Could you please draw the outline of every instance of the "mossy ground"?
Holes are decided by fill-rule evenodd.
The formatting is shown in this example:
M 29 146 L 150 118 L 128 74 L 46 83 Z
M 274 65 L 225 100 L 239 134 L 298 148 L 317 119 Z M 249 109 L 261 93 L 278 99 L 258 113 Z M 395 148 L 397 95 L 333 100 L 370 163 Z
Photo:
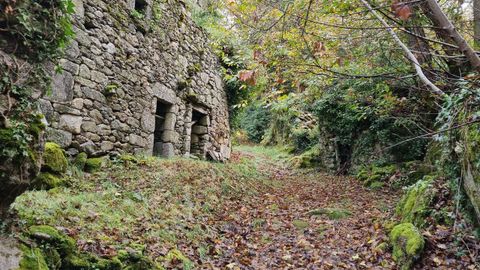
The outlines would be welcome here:
M 255 157 L 235 156 L 233 162 L 224 164 L 185 159 L 175 159 L 141 158 L 126 156 L 107 164 L 103 158 L 96 159 L 92 163 L 105 165 L 100 172 L 69 179 L 69 187 L 62 187 L 47 191 L 30 191 L 17 198 L 12 207 L 21 228 L 28 234 L 31 225 L 45 224 L 67 228 L 75 233 L 74 237 L 81 250 L 96 250 L 97 255 L 107 257 L 122 250 L 137 250 L 141 249 L 140 253 L 156 259 L 155 263 L 173 265 L 179 262 L 186 266 L 194 264 L 187 258 L 195 253 L 211 248 L 211 240 L 216 238 L 215 233 L 206 225 L 222 200 L 238 199 L 256 194 L 258 189 L 269 184 L 268 176 L 257 169 L 261 162 Z M 79 256 L 69 256 L 68 261 L 72 269 L 88 262 Z M 261 149 L 255 150 L 266 155 L 282 155 L 276 151 Z M 178 246 L 190 246 L 188 253 L 184 249 L 180 253 Z M 90 167 L 88 159 L 86 163 L 86 169 Z

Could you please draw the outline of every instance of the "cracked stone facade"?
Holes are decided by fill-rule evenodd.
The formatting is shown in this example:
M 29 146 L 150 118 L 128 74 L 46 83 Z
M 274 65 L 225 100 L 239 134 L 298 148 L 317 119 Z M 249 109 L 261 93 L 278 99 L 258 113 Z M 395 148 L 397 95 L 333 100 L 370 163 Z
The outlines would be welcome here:
M 75 0 L 76 10 L 74 25 L 76 37 L 67 50 L 65 58 L 60 61 L 63 72 L 54 76 L 51 93 L 40 100 L 40 107 L 49 124 L 46 134 L 47 140 L 57 142 L 71 154 L 86 152 L 92 157 L 112 153 L 155 154 L 168 157 L 193 154 L 218 160 L 228 159 L 231 151 L 227 98 L 224 89 L 217 58 L 208 45 L 208 37 L 191 19 L 185 4 L 181 1 L 139 1 Z M 157 106 L 166 106 L 165 110 Z

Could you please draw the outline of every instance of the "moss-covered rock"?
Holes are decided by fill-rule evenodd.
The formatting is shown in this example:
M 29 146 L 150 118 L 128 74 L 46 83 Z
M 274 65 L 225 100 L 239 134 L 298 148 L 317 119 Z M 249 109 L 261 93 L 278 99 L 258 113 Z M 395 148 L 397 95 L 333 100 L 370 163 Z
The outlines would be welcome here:
M 436 190 L 432 185 L 433 181 L 433 177 L 425 177 L 425 179 L 416 183 L 408 189 L 406 194 L 402 198 L 398 204 L 396 210 L 396 215 L 404 222 L 412 223 L 422 228 L 425 224 L 425 218 L 429 215 L 430 209 L 430 205 L 435 195 Z
M 72 254 L 64 258 L 62 265 L 62 269 L 75 270 L 88 270 L 92 269 L 99 270 L 117 270 L 128 269 L 128 267 L 124 269 L 124 266 L 120 260 L 116 257 L 110 259 L 100 258 L 94 255 L 86 253 L 79 254 Z M 141 268 L 144 269 L 153 269 L 151 268 Z
M 411 223 L 403 223 L 394 227 L 389 236 L 391 244 L 393 248 L 393 258 L 397 263 L 400 269 L 405 270 L 411 269 L 414 263 L 420 256 L 424 249 L 425 241 L 423 237 L 417 228 Z
M 64 258 L 62 265 L 62 269 L 75 270 L 81 270 L 94 269 L 91 261 L 90 260 L 91 256 L 85 256 L 74 254 L 72 254 Z
M 98 158 L 90 158 L 86 160 L 85 167 L 85 171 L 92 173 L 99 171 L 104 165 L 105 165 L 106 161 L 105 157 L 100 157 Z
M 318 147 L 314 147 L 309 150 L 305 152 L 298 156 L 296 156 L 291 159 L 291 163 L 292 163 L 294 167 L 301 168 L 309 168 L 321 165 L 320 162 L 320 151 Z
M 58 251 L 61 256 L 67 256 L 75 252 L 76 248 L 75 240 L 54 228 L 50 226 L 44 225 L 38 226 L 33 226 L 29 228 L 29 233 L 30 237 L 36 240 L 40 243 L 48 243 L 52 247 L 53 247 Z
M 66 158 L 63 150 L 58 144 L 50 142 L 45 143 L 45 150 L 43 158 L 43 167 L 48 170 L 55 173 L 65 173 L 67 170 L 68 166 L 68 162 L 67 158 Z
M 20 248 L 23 254 L 22 256 L 23 256 L 20 262 L 18 270 L 49 270 L 49 268 L 42 252 L 39 248 L 31 247 L 29 247 L 25 245 L 21 245 Z
M 65 182 L 63 178 L 61 177 L 48 172 L 42 172 L 36 177 L 35 182 L 35 186 L 40 189 L 52 189 L 60 186 L 64 184 Z
M 388 180 L 391 176 L 397 172 L 397 168 L 395 165 L 381 166 L 372 165 L 371 167 L 364 168 L 358 171 L 357 176 L 356 174 L 357 178 L 364 184 L 364 186 L 370 187 L 372 183 L 379 182 L 384 182 Z
M 75 158 L 73 162 L 73 165 L 80 170 L 83 171 L 85 167 L 87 162 L 88 156 L 86 153 L 82 152 L 83 153 L 79 153 Z
M 153 269 L 162 269 L 155 263 L 149 258 L 146 256 L 140 251 L 133 249 L 129 248 L 128 250 L 120 250 L 118 253 L 118 259 L 125 265 L 124 270 L 132 270 Z
M 98 260 L 95 264 L 94 262 L 95 269 L 108 270 L 119 270 L 123 269 L 123 265 L 121 261 L 116 257 L 115 257 L 111 259 L 98 259 Z

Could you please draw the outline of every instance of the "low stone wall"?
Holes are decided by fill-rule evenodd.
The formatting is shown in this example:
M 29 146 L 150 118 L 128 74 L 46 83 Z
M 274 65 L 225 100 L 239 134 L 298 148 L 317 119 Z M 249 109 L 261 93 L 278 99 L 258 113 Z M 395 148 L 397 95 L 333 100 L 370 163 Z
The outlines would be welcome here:
M 229 159 L 230 153 L 230 144 L 227 101 L 217 59 L 209 47 L 207 35 L 193 23 L 183 2 L 134 0 L 111 1 L 103 0 L 75 0 L 76 12 L 74 21 L 76 38 L 67 50 L 66 57 L 60 61 L 63 72 L 54 76 L 52 92 L 40 100 L 41 109 L 48 121 L 47 140 L 56 142 L 73 155 L 79 152 L 86 152 L 92 157 L 114 152 L 144 153 L 148 155 L 154 153 L 165 156 L 188 155 L 194 145 L 196 155 L 221 160 Z M 199 110 L 206 117 L 201 145 L 191 143 L 192 127 L 195 123 L 191 117 Z M 168 107 L 165 112 L 161 106 Z

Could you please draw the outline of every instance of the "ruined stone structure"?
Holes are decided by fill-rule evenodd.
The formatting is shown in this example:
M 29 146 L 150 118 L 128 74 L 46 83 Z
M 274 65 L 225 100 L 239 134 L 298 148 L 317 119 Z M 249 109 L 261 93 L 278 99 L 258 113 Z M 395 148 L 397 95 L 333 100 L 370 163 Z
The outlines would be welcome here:
M 52 93 L 40 99 L 40 106 L 49 124 L 46 134 L 48 141 L 56 142 L 73 155 L 80 151 L 86 152 L 92 157 L 114 152 L 142 153 L 168 157 L 192 154 L 199 157 L 220 160 L 229 159 L 230 145 L 227 102 L 216 56 L 209 47 L 206 34 L 190 19 L 185 3 L 181 1 L 125 0 L 116 1 L 104 0 L 75 0 L 76 10 L 74 21 L 76 37 L 68 49 L 65 58 L 61 62 L 63 72 L 54 76 Z

